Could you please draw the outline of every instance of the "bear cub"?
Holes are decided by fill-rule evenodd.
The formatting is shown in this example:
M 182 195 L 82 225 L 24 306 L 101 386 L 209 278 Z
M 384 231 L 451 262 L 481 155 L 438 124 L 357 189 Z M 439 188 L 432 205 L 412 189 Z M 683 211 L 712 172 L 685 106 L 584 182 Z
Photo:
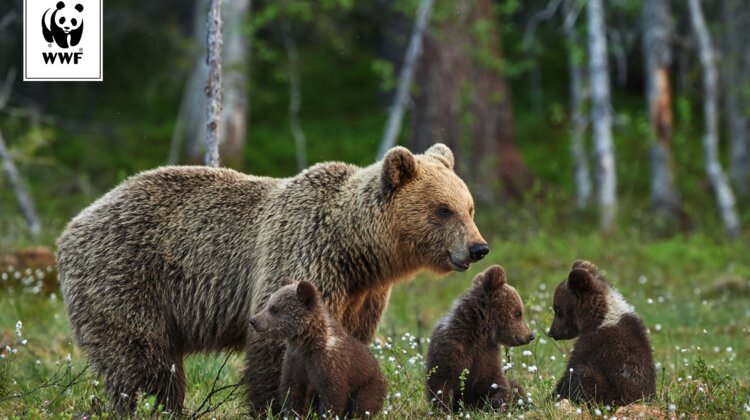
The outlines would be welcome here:
M 642 321 L 618 291 L 598 274 L 598 268 L 589 261 L 579 260 L 574 263 L 567 279 L 558 285 L 553 298 L 554 318 L 548 335 L 557 341 L 579 337 L 575 344 L 566 369 L 556 386 L 556 398 L 566 398 L 576 402 L 592 402 L 603 404 L 625 405 L 654 396 L 656 377 L 651 348 L 646 327 Z
M 298 282 L 287 278 L 282 280 L 282 287 L 271 295 L 264 309 L 249 320 L 255 332 L 271 338 L 286 341 L 286 350 L 284 354 L 279 393 L 279 402 L 286 409 L 303 418 L 312 407 L 319 415 L 331 412 L 349 417 L 362 417 L 375 415 L 382 407 L 386 392 L 386 383 L 375 358 L 369 351 L 366 345 L 347 334 L 339 323 L 329 315 L 316 287 L 312 283 L 305 281 Z
M 475 277 L 471 288 L 455 301 L 451 310 L 437 324 L 432 333 L 426 363 L 428 397 L 436 408 L 458 412 L 462 404 L 468 408 L 504 408 L 525 395 L 521 387 L 503 375 L 500 345 L 519 346 L 530 343 L 535 337 L 524 320 L 522 302 L 516 290 L 507 283 L 505 273 L 501 266 L 494 265 Z M 463 394 L 461 390 L 462 379 L 464 383 Z

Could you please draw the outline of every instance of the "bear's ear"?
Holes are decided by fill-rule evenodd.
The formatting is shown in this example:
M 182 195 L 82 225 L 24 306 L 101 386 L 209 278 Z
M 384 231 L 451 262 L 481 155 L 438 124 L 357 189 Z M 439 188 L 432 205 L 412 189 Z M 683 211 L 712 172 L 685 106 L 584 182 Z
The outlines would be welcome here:
M 413 179 L 417 174 L 417 163 L 413 154 L 408 149 L 398 146 L 389 150 L 383 159 L 381 176 L 383 192 L 388 196 L 393 192 Z
M 65 5 L 63 1 L 61 1 L 56 4 L 57 11 L 58 10 L 64 9 Z
M 311 308 L 315 306 L 317 302 L 318 298 L 318 291 L 312 283 L 305 281 L 300 281 L 297 286 L 297 296 L 300 302 L 304 304 L 307 308 Z
M 455 163 L 454 156 L 452 152 L 449 147 L 441 143 L 436 143 L 425 151 L 425 155 L 428 155 L 437 159 L 442 163 L 449 169 L 453 170 Z
M 591 276 L 596 276 L 598 273 L 598 269 L 596 265 L 589 261 L 581 259 L 577 259 L 572 265 L 571 270 L 579 268 L 587 271 L 593 275 Z
M 84 8 L 83 7 L 81 4 L 77 4 L 75 7 L 75 8 L 78 12 L 82 12 Z
M 281 285 L 283 286 L 287 286 L 292 284 L 296 282 L 292 279 L 288 277 L 283 277 L 281 280 Z
M 572 293 L 579 296 L 591 291 L 594 289 L 594 279 L 589 271 L 582 268 L 574 268 L 570 273 L 567 282 L 567 286 Z
M 475 277 L 474 282 L 475 286 L 481 286 L 485 290 L 490 291 L 499 289 L 506 284 L 506 277 L 504 269 L 499 265 L 494 265 L 489 268 Z

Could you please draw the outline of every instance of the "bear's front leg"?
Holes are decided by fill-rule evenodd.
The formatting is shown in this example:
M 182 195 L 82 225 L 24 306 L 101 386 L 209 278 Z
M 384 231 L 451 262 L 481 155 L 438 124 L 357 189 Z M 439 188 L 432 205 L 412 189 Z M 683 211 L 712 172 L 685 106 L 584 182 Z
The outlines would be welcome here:
M 281 377 L 279 393 L 279 403 L 282 407 L 282 410 L 288 410 L 298 417 L 303 418 L 307 416 L 309 409 L 309 403 L 311 399 L 311 389 L 304 359 L 298 355 L 294 354 L 290 354 L 290 350 L 285 352 Z
M 246 361 L 242 381 L 246 388 L 246 402 L 250 412 L 256 415 L 266 414 L 269 408 L 274 414 L 280 410 L 280 404 L 278 396 L 280 383 L 281 370 L 285 345 L 281 342 L 262 338 L 257 334 L 251 333 L 246 346 Z

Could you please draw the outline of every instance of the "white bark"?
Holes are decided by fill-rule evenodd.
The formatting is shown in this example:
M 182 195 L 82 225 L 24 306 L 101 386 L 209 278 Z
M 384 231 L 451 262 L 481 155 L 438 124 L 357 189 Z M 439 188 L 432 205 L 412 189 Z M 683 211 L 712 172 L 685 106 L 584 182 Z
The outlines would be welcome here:
M 598 199 L 600 211 L 600 227 L 605 231 L 611 230 L 614 225 L 617 207 L 615 156 L 612 135 L 612 115 L 610 95 L 610 84 L 607 57 L 607 48 L 603 4 L 603 0 L 589 0 L 587 7 L 588 23 L 588 43 L 592 100 L 592 115 L 593 137 L 596 151 L 598 192 Z
M 0 159 L 2 159 L 4 171 L 7 176 L 9 181 L 15 192 L 19 206 L 33 238 L 37 238 L 41 230 L 41 226 L 33 201 L 24 187 L 19 175 L 16 167 L 11 157 L 6 145 L 1 130 L 0 133 Z
M 301 86 L 299 56 L 297 46 L 292 34 L 291 29 L 287 21 L 283 21 L 281 25 L 283 41 L 287 52 L 288 63 L 287 72 L 289 80 L 290 96 L 290 100 L 288 109 L 290 129 L 294 138 L 296 154 L 297 169 L 300 171 L 307 167 L 306 148 L 306 137 L 299 121 L 299 114 L 301 103 Z
M 222 72 L 221 68 L 222 38 L 221 29 L 222 25 L 221 16 L 221 0 L 211 0 L 211 4 L 208 17 L 207 28 L 207 53 L 208 77 L 205 91 L 208 101 L 206 117 L 206 125 L 207 129 L 205 163 L 208 167 L 219 167 L 219 143 L 220 117 L 222 105 Z
M 249 101 L 247 95 L 247 69 L 250 57 L 250 39 L 244 31 L 252 5 L 250 0 L 224 0 L 222 4 L 222 23 L 223 44 L 222 61 L 223 94 L 220 130 L 218 134 L 219 149 L 225 164 L 232 163 L 241 157 L 247 131 L 247 116 L 249 108 Z M 194 162 L 201 160 L 205 147 L 206 130 L 205 117 L 207 102 L 205 87 L 208 74 L 205 51 L 206 33 L 206 15 L 209 10 L 209 0 L 196 0 L 195 6 L 194 39 L 194 63 L 186 83 L 171 143 L 168 164 L 176 164 L 180 162 L 180 155 L 184 152 L 187 156 L 187 161 Z
M 577 52 L 579 40 L 576 30 L 577 13 L 574 7 L 574 0 L 566 0 L 564 6 L 564 27 L 568 45 L 568 61 L 570 77 L 570 98 L 572 129 L 571 134 L 571 149 L 574 165 L 574 173 L 576 189 L 576 205 L 579 210 L 584 209 L 591 199 L 592 188 L 589 164 L 585 144 L 586 119 L 583 108 L 585 99 L 584 90 L 584 73 L 581 63 L 581 58 Z
M 643 7 L 642 25 L 643 29 L 643 49 L 645 57 L 646 95 L 649 116 L 651 144 L 651 201 L 654 208 L 666 215 L 674 215 L 679 206 L 679 198 L 675 185 L 671 153 L 672 131 L 672 96 L 669 75 L 669 66 L 672 60 L 671 41 L 672 34 L 671 13 L 668 0 L 646 0 Z
M 422 48 L 423 34 L 428 24 L 434 2 L 434 0 L 421 0 L 416 19 L 415 24 L 402 67 L 396 92 L 384 135 L 382 139 L 378 150 L 377 159 L 382 159 L 386 152 L 395 145 L 402 125 L 404 110 L 408 97 L 409 90 L 416 67 L 417 60 Z
M 718 145 L 718 123 L 717 106 L 718 98 L 717 73 L 714 55 L 714 50 L 699 1 L 700 0 L 688 0 L 691 21 L 698 43 L 700 59 L 703 69 L 704 97 L 703 102 L 704 106 L 705 132 L 703 139 L 703 144 L 707 174 L 713 187 L 720 212 L 729 236 L 734 237 L 740 233 L 740 225 L 735 206 L 735 197 L 719 160 Z

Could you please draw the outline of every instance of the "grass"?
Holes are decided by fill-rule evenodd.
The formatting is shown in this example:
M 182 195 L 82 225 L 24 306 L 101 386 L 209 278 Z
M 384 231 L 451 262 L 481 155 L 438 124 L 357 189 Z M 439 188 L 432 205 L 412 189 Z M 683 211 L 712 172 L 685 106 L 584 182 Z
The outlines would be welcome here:
M 373 348 L 390 385 L 382 418 L 422 418 L 432 412 L 424 393 L 424 356 L 431 327 L 463 290 L 470 286 L 472 275 L 497 262 L 505 267 L 510 283 L 517 288 L 526 305 L 526 319 L 539 338 L 527 346 L 507 350 L 504 355 L 513 366 L 505 373 L 519 382 L 530 395 L 533 407 L 508 413 L 511 417 L 542 418 L 578 415 L 576 409 L 591 416 L 615 414 L 612 407 L 580 406 L 563 412 L 548 398 L 563 370 L 573 342 L 556 342 L 545 336 L 552 319 L 551 298 L 555 285 L 564 278 L 574 258 L 589 258 L 600 266 L 644 320 L 650 331 L 658 373 L 656 398 L 647 404 L 673 416 L 728 418 L 750 417 L 750 387 L 746 379 L 750 366 L 750 310 L 748 289 L 750 242 L 746 236 L 736 241 L 723 240 L 720 234 L 695 233 L 663 239 L 642 230 L 628 228 L 607 236 L 565 222 L 562 229 L 540 217 L 536 224 L 518 214 L 515 218 L 497 210 L 485 210 L 479 221 L 493 248 L 489 256 L 466 273 L 456 273 L 439 278 L 424 273 L 411 282 L 396 286 Z M 45 296 L 35 288 L 33 279 L 9 288 L 10 280 L 0 280 L 0 338 L 2 346 L 0 365 L 0 417 L 79 417 L 99 412 L 107 417 L 101 382 L 86 365 L 86 356 L 73 344 L 59 292 Z M 224 368 L 219 373 L 227 354 L 189 356 L 186 363 L 188 382 L 186 413 L 193 413 L 204 401 L 211 389 L 239 382 L 242 355 L 230 355 Z M 225 418 L 243 415 L 240 395 L 204 417 Z M 149 414 L 154 400 L 146 398 L 139 403 L 140 414 Z M 490 417 L 497 413 L 470 411 L 461 416 Z M 212 407 L 231 391 L 225 390 L 212 399 Z

